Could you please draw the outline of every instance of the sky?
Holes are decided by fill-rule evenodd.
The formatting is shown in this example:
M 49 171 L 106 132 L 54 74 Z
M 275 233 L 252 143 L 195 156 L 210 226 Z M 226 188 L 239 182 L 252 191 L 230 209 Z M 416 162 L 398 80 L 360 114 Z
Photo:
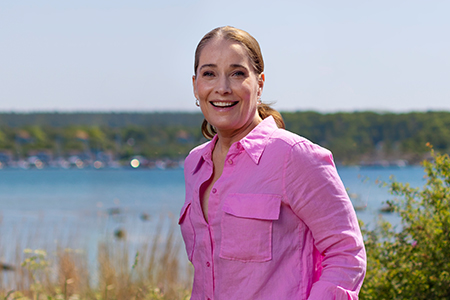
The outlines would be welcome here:
M 343 111 L 403 112 L 437 110 L 450 110 L 450 1 L 382 0 L 375 1 L 343 0 L 290 1 L 286 0 L 255 1 L 235 0 L 220 1 L 186 0 L 75 0 L 0 0 L 0 112 L 67 112 L 90 111 L 101 112 L 198 111 L 192 91 L 193 58 L 196 45 L 205 33 L 216 27 L 230 25 L 246 30 L 259 41 L 264 56 L 266 81 L 261 101 L 274 103 L 274 108 L 283 111 L 297 111 L 312 110 L 325 113 Z

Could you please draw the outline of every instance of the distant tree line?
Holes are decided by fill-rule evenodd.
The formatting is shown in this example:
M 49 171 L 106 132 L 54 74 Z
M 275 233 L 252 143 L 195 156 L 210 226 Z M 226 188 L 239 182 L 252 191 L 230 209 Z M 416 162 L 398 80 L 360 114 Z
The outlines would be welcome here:
M 294 113 L 283 113 L 287 128 L 331 150 L 338 162 L 350 164 L 362 161 L 405 159 L 412 163 L 421 162 L 428 153 L 427 143 L 433 144 L 435 151 L 450 153 L 450 112 L 416 112 L 396 114 L 390 113 L 361 112 L 322 114 L 315 112 L 296 112 Z
M 201 136 L 200 125 L 203 118 L 200 113 L 183 113 L 0 113 L 0 152 L 8 152 L 16 156 L 24 156 L 33 151 L 49 151 L 55 156 L 64 156 L 71 152 L 90 151 L 96 152 L 105 151 L 112 152 L 119 159 L 127 159 L 134 155 L 141 155 L 150 159 L 167 158 L 184 158 L 190 149 L 206 140 Z M 450 153 L 450 112 L 417 112 L 397 114 L 390 113 L 361 112 L 324 114 L 311 111 L 304 112 L 282 112 L 287 129 L 305 137 L 331 150 L 337 163 L 348 164 L 404 159 L 411 163 L 420 162 L 428 152 L 425 145 L 430 142 L 436 151 Z
M 134 125 L 146 127 L 151 126 L 184 126 L 193 127 L 203 120 L 201 113 L 163 112 L 142 113 L 136 112 L 103 113 L 91 112 L 77 112 L 73 113 L 55 112 L 16 113 L 0 113 L 0 128 L 5 127 L 21 127 L 29 125 L 33 125 L 51 127 L 65 127 L 75 125 L 113 127 L 125 127 L 129 125 Z

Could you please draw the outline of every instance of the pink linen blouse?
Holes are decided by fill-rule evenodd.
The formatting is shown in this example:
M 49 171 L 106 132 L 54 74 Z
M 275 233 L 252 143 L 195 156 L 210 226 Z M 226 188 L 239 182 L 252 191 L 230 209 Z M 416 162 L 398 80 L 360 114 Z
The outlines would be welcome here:
M 195 269 L 192 296 L 193 300 L 222 300 L 327 299 L 357 299 L 365 275 L 366 259 L 363 241 L 355 212 L 337 172 L 330 152 L 297 135 L 277 127 L 272 117 L 268 117 L 244 138 L 232 145 L 227 155 L 222 175 L 213 186 L 209 199 L 208 222 L 204 219 L 199 196 L 200 186 L 210 178 L 213 172 L 212 153 L 217 137 L 191 151 L 185 162 L 186 199 L 180 215 L 179 221 L 188 257 Z

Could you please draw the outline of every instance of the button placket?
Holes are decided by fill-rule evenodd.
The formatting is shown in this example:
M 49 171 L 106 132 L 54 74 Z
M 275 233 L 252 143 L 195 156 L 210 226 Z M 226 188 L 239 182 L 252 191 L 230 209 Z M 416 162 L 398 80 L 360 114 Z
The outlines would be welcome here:
M 204 258 L 204 263 L 207 269 L 206 271 L 205 269 L 206 274 L 205 281 L 205 299 L 209 299 L 213 298 L 212 296 L 214 293 L 214 278 L 213 269 L 212 242 L 212 237 L 213 235 L 212 228 L 208 223 L 207 229 L 209 234 L 208 235 L 207 240 L 208 238 L 208 243 L 206 251 Z

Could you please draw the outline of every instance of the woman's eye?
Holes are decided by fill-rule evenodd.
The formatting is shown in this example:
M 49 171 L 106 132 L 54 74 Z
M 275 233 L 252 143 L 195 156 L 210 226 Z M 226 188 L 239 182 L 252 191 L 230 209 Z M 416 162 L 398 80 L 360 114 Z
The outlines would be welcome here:
M 210 77 L 214 76 L 214 73 L 210 71 L 207 71 L 203 72 L 202 76 L 205 77 Z
M 237 71 L 232 75 L 237 76 L 245 76 L 245 73 L 242 71 Z

